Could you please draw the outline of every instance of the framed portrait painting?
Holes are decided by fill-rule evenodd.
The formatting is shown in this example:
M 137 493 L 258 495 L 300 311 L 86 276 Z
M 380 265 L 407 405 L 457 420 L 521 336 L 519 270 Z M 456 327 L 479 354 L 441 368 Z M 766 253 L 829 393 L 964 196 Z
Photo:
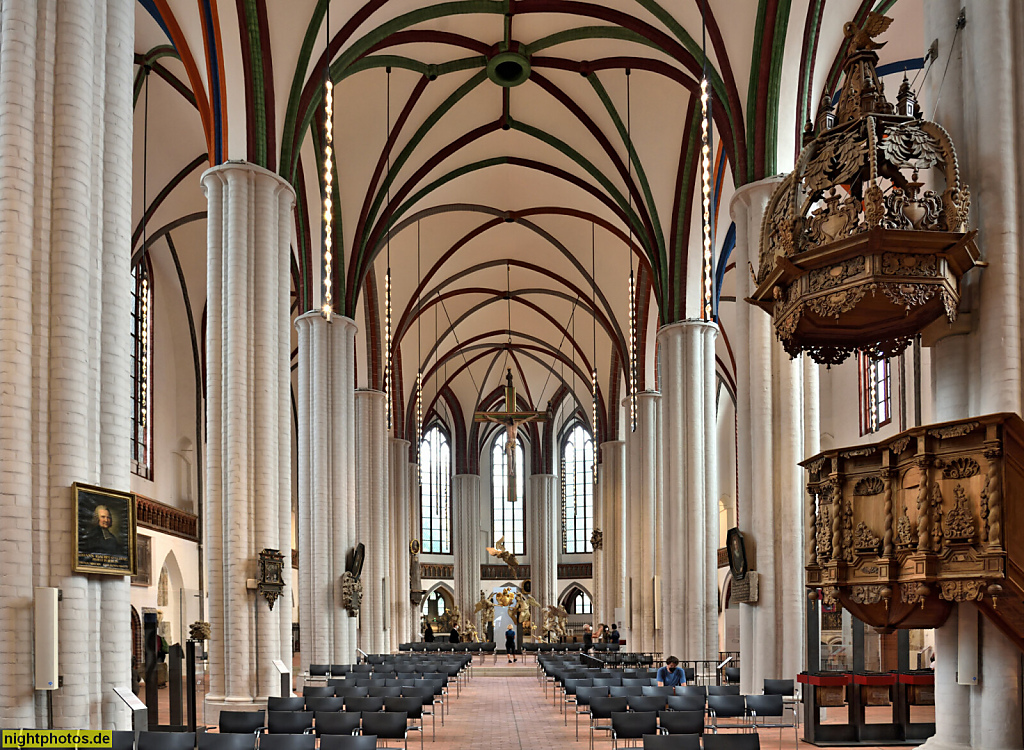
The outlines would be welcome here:
M 76 531 L 74 538 L 73 571 L 79 573 L 93 573 L 124 576 L 137 574 L 136 514 L 136 499 L 135 494 L 76 483 L 72 485 L 73 501 L 73 510 L 76 520 Z

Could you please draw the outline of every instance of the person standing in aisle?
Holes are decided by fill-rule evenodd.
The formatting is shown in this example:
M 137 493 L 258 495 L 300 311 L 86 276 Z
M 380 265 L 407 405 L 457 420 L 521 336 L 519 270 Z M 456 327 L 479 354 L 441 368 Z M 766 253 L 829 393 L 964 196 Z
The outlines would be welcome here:
M 516 638 L 516 631 L 514 625 L 510 622 L 505 632 L 506 648 L 509 663 L 517 661 Z

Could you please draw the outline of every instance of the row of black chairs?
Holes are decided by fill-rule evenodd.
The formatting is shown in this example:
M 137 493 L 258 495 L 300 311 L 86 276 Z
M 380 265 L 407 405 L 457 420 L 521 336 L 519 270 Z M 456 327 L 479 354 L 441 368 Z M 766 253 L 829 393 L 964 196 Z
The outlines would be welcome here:
M 613 747 L 618 747 L 618 741 L 622 740 L 626 742 L 640 740 L 644 750 L 760 750 L 760 739 L 756 733 L 727 735 L 667 734 L 652 732 L 636 735 L 637 730 L 643 732 L 650 728 L 650 719 L 644 719 L 635 726 L 626 727 L 620 722 L 620 734 L 613 733 Z
M 259 735 L 255 734 L 223 734 L 204 732 L 139 732 L 137 737 L 134 731 L 114 731 L 111 750 L 317 750 L 317 742 L 319 738 L 319 750 L 375 750 L 378 740 L 405 739 L 404 737 L 392 737 L 370 734 L 354 735 L 350 733 L 324 734 L 320 737 L 310 734 Z

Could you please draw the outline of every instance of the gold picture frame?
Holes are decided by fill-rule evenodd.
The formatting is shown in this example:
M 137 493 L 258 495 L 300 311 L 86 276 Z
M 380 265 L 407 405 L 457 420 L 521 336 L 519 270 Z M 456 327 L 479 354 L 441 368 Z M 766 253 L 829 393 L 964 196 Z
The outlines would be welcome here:
M 73 559 L 73 572 L 78 573 L 89 573 L 124 576 L 133 576 L 138 574 L 136 523 L 137 501 L 135 494 L 74 482 L 72 489 L 75 524 Z

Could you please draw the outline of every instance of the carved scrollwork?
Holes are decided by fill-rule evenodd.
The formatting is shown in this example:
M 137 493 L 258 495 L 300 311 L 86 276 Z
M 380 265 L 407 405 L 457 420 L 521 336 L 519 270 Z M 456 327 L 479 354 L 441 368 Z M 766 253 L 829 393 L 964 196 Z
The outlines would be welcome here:
M 971 580 L 939 581 L 940 597 L 946 601 L 955 602 L 979 601 L 984 596 L 984 588 L 987 583 L 983 580 L 977 579 Z
M 876 227 L 881 225 L 885 214 L 883 191 L 874 180 L 866 189 L 864 195 L 864 211 L 865 223 L 868 228 Z
M 1001 445 L 990 446 L 983 452 L 987 462 L 985 486 L 981 494 L 984 505 L 985 519 L 985 532 L 986 540 L 992 546 L 998 548 L 1002 545 L 1001 523 L 1002 515 L 1002 494 L 1000 470 L 1002 452 Z
M 947 426 L 939 428 L 930 429 L 927 434 L 931 437 L 942 439 L 946 439 L 966 436 L 979 427 L 979 423 L 974 421 Z
M 603 547 L 603 533 L 599 528 L 594 528 L 591 537 L 591 545 L 593 550 L 601 550 Z
M 878 285 L 882 292 L 895 304 L 909 310 L 914 307 L 923 305 L 935 295 L 937 288 L 933 285 L 908 283 L 884 283 Z
M 806 468 L 809 473 L 813 475 L 819 474 L 825 463 L 825 457 L 821 456 L 808 463 Z
M 934 277 L 937 273 L 937 258 L 933 255 L 929 255 L 894 253 L 882 253 L 882 274 L 924 277 Z
M 959 188 L 951 187 L 944 191 L 941 198 L 946 231 L 957 232 L 966 231 L 969 217 L 969 212 L 971 201 L 970 191 L 965 185 Z
M 831 505 L 825 504 L 823 495 L 817 520 L 816 542 L 817 558 L 819 564 L 826 562 L 830 559 L 832 554 L 831 533 Z
M 975 476 L 980 473 L 980 467 L 976 460 L 969 457 L 961 457 L 950 460 L 943 469 L 943 476 L 948 479 L 963 479 Z
M 856 585 L 851 587 L 850 598 L 853 602 L 864 605 L 873 604 L 891 599 L 892 591 L 890 587 L 883 584 L 869 584 L 867 585 Z
M 814 292 L 820 291 L 838 286 L 848 279 L 865 271 L 865 256 L 858 256 L 825 268 L 811 270 L 808 276 L 808 292 Z
M 872 446 L 861 448 L 857 448 L 850 450 L 841 452 L 840 455 L 844 458 L 853 458 L 870 456 L 877 452 L 877 447 Z
M 879 554 L 879 549 L 881 544 L 881 540 L 878 536 L 874 534 L 864 521 L 860 521 L 854 534 L 854 545 L 858 553 L 865 554 Z
M 905 507 L 904 506 L 903 512 L 896 521 L 896 543 L 898 548 L 903 549 L 908 549 L 912 546 L 914 542 L 912 526 Z
M 902 600 L 906 603 L 913 604 L 923 603 L 926 598 L 930 595 L 931 591 L 929 587 L 922 583 L 912 582 L 910 583 L 904 583 L 900 584 L 900 592 Z
M 855 549 L 853 522 L 853 512 L 851 500 L 847 499 L 843 504 L 842 508 L 841 551 L 841 558 L 846 562 L 853 562 Z
M 950 542 L 963 543 L 969 543 L 973 541 L 976 530 L 975 522 L 967 501 L 966 493 L 963 487 L 959 483 L 954 487 L 955 501 L 954 508 L 944 515 L 943 530 L 946 537 Z
M 918 465 L 920 476 L 916 505 L 917 509 L 917 550 L 922 551 L 931 551 L 931 497 L 929 491 L 928 460 L 919 460 Z
M 862 287 L 838 291 L 809 300 L 806 305 L 815 313 L 823 317 L 839 318 L 844 313 L 854 308 L 866 294 L 867 289 Z
M 897 439 L 890 443 L 890 449 L 894 455 L 898 456 L 906 451 L 911 441 L 910 436 L 904 436 Z
M 859 480 L 854 487 L 854 496 L 874 496 L 882 493 L 885 488 L 885 484 L 881 478 L 876 476 L 872 476 Z
M 815 210 L 807 220 L 805 238 L 814 246 L 834 241 L 854 234 L 862 228 L 859 224 L 859 202 L 852 196 L 841 197 L 833 187 L 824 197 L 824 205 Z

